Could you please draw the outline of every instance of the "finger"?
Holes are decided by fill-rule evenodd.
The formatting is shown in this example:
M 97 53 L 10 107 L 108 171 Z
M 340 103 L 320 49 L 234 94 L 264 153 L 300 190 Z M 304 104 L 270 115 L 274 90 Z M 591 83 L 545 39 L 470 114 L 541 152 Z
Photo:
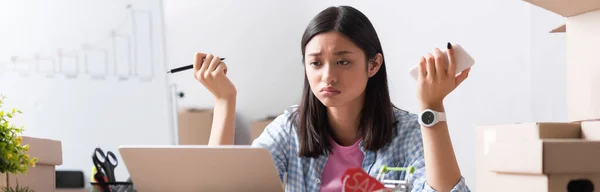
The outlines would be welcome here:
M 195 54 L 195 61 L 193 67 L 194 67 L 194 71 L 196 71 L 200 70 L 200 68 L 202 64 L 203 60 L 206 56 L 206 54 L 198 52 L 198 53 Z
M 428 77 L 432 77 L 436 75 L 435 64 L 434 58 L 432 54 L 429 53 L 426 57 L 427 67 L 427 75 Z
M 211 61 L 208 69 L 206 70 L 209 72 L 210 72 L 214 71 L 221 61 L 220 58 L 221 57 L 215 56 L 211 59 L 213 60 Z
M 213 76 L 217 76 L 217 75 L 221 74 L 225 75 L 227 70 L 227 67 L 225 63 L 223 62 L 222 61 L 212 73 Z
M 426 66 L 427 63 L 425 58 L 423 57 L 421 57 L 419 63 L 418 70 L 421 77 L 425 77 L 427 75 Z
M 455 81 L 457 86 L 461 84 L 468 76 L 471 68 L 467 68 L 458 75 L 456 77 Z
M 207 54 L 203 61 L 201 68 L 199 71 L 202 75 L 205 79 L 206 78 L 207 70 L 213 57 L 215 57 L 211 54 Z
M 443 55 L 439 49 L 435 47 L 434 52 L 434 56 L 436 72 L 438 76 L 443 77 L 447 75 L 447 73 L 444 65 L 445 65 L 444 61 L 443 60 Z
M 448 75 L 454 76 L 455 75 L 456 75 L 457 66 L 456 63 L 454 56 L 454 51 L 450 42 L 448 42 L 447 49 L 447 59 L 449 64 L 448 65 Z
M 204 82 L 203 76 L 201 71 L 195 71 L 194 73 L 194 77 L 201 82 Z
M 194 68 L 194 77 L 202 82 L 203 80 L 202 76 L 202 72 L 200 71 L 202 64 L 203 61 L 206 56 L 206 54 L 202 53 L 196 53 L 195 57 Z

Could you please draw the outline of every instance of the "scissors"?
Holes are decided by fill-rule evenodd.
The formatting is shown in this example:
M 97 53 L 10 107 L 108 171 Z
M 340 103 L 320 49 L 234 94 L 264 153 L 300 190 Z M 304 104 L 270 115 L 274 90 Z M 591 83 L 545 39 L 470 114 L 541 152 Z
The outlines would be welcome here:
M 93 171 L 94 172 L 93 175 L 94 181 L 95 181 L 100 185 L 94 188 L 98 190 L 94 190 L 94 191 L 111 192 L 112 192 L 112 190 L 108 184 L 108 179 L 105 175 L 100 168 L 102 165 L 101 163 L 96 160 L 98 159 L 93 158 L 93 161 L 95 168 Z
M 114 173 L 115 168 L 118 166 L 118 161 L 114 153 L 110 151 L 109 150 L 106 154 L 101 148 L 96 148 L 93 155 L 92 156 L 94 164 L 95 165 L 98 172 L 104 172 L 104 173 L 107 178 L 109 182 L 116 182 L 116 179 Z

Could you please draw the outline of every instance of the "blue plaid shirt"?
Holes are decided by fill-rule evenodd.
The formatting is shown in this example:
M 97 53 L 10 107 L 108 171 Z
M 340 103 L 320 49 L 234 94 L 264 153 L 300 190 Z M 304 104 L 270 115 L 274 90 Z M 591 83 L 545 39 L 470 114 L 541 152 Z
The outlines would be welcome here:
M 288 118 L 293 110 L 297 110 L 297 105 L 285 110 L 285 112 L 268 125 L 259 137 L 253 141 L 252 146 L 266 148 L 271 154 L 274 159 L 275 165 L 280 177 L 283 181 L 284 176 L 287 172 L 287 183 L 285 187 L 287 192 L 314 192 L 319 191 L 321 182 L 321 173 L 326 163 L 328 157 L 325 154 L 317 158 L 296 157 L 299 150 L 298 137 L 295 128 L 291 129 L 289 125 Z M 364 150 L 362 142 L 360 144 L 364 157 L 362 164 L 362 169 L 370 175 L 374 177 L 378 174 L 379 168 L 383 165 L 395 167 L 401 167 L 414 166 L 415 170 L 412 181 L 413 187 L 412 191 L 423 191 L 427 192 L 435 190 L 427 184 L 425 174 L 425 162 L 423 156 L 423 147 L 420 126 L 417 119 L 417 115 L 409 113 L 403 110 L 395 109 L 394 113 L 396 118 L 399 122 L 397 127 L 398 133 L 390 145 L 387 145 L 375 152 Z M 453 188 L 451 192 L 465 192 L 470 191 L 466 185 L 463 176 L 460 180 Z M 389 179 L 403 179 L 405 172 L 387 172 L 384 178 Z

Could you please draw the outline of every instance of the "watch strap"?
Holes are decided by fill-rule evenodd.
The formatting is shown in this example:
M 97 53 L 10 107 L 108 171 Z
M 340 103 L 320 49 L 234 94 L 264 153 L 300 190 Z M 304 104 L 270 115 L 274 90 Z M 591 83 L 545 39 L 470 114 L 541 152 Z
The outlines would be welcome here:
M 446 116 L 445 112 L 437 112 L 437 115 L 438 121 L 442 122 L 440 121 L 446 121 Z

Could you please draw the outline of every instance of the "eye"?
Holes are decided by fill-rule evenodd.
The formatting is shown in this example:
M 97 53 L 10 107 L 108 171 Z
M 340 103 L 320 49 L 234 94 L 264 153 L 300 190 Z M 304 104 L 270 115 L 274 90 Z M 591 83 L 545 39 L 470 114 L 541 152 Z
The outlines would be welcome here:
M 309 63 L 310 65 L 319 66 L 322 64 L 317 61 L 313 61 Z
M 337 64 L 342 65 L 346 65 L 350 64 L 350 62 L 343 60 L 341 60 L 337 62 Z

